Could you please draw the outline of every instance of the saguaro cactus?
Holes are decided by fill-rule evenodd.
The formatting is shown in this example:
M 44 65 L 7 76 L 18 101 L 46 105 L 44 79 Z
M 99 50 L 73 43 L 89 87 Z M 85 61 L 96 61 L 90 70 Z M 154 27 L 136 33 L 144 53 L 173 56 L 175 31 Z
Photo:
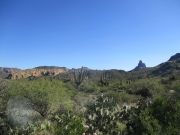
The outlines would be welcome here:
M 107 71 L 106 71 L 102 73 L 100 79 L 100 81 L 101 85 L 106 86 L 110 85 L 109 84 L 110 79 L 111 81 L 111 73 Z
M 73 69 L 73 78 L 75 83 L 78 88 L 82 83 L 88 76 L 88 71 L 83 67 L 79 68 L 81 69 Z

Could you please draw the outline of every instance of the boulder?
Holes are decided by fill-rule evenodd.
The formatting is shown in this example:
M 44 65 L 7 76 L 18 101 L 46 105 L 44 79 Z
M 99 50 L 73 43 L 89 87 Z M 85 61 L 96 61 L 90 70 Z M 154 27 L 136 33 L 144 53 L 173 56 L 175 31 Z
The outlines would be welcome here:
M 19 97 L 15 96 L 17 97 L 11 97 L 8 102 L 7 104 L 7 108 L 6 112 L 7 114 L 7 118 L 10 124 L 14 127 L 20 128 L 24 128 L 28 126 L 28 124 L 33 124 L 41 120 L 42 118 L 41 114 L 33 109 L 33 105 L 29 99 L 23 97 Z

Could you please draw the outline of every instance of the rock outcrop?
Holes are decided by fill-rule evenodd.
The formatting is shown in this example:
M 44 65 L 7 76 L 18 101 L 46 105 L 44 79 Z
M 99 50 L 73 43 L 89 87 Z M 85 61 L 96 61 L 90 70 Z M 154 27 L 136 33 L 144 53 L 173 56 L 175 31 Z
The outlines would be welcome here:
M 14 97 L 10 98 L 7 104 L 7 109 L 6 111 L 8 120 L 10 124 L 14 127 L 21 128 L 25 128 L 29 124 L 33 124 L 37 122 L 42 119 L 42 118 L 41 114 L 33 109 L 33 105 L 29 99 L 22 97 Z
M 31 69 L 21 70 L 20 69 L 16 70 L 14 69 L 6 68 L 2 69 L 9 75 L 5 78 L 10 79 L 19 79 L 31 77 L 34 76 L 32 77 L 48 76 L 55 76 L 62 73 L 66 73 L 67 71 L 67 69 L 66 68 L 56 67 L 47 67 L 43 66 L 45 67 L 39 67 Z
M 20 71 L 20 69 L 12 68 L 6 68 L 0 67 L 0 78 L 3 78 L 4 79 L 9 77 L 10 73 L 12 73 Z
M 140 60 L 137 67 L 136 66 L 134 70 L 146 69 L 144 68 L 146 68 L 146 64 L 141 61 L 143 60 Z

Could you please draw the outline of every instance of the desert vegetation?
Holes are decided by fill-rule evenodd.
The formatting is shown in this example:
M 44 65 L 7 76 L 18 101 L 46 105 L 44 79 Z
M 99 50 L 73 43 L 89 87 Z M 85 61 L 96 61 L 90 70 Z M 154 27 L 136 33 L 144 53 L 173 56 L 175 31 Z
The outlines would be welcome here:
M 158 75 L 153 73 L 164 68 L 160 64 L 160 67 L 156 67 L 153 69 L 141 69 L 137 71 L 125 72 L 116 70 L 102 71 L 93 71 L 83 67 L 79 69 L 74 69 L 58 75 L 44 74 L 38 77 L 32 77 L 17 79 L 17 80 L 8 78 L 0 79 L 0 134 L 5 135 L 94 135 L 165 135 L 178 135 L 180 132 L 180 85 L 179 71 L 172 66 L 165 70 L 157 72 L 164 72 Z M 175 61 L 177 66 L 179 63 Z

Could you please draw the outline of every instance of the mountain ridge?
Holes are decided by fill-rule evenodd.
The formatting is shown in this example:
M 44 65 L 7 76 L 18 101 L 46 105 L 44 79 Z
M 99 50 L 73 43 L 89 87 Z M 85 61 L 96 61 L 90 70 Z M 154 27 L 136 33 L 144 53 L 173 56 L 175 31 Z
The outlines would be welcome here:
M 158 65 L 154 67 L 148 68 L 145 63 L 144 63 L 140 60 L 138 64 L 134 69 L 130 71 L 126 71 L 118 69 L 102 70 L 96 70 L 85 67 L 84 69 L 89 71 L 91 74 L 91 76 L 96 75 L 102 73 L 106 71 L 110 71 L 115 76 L 121 76 L 123 75 L 130 76 L 130 79 L 132 75 L 139 77 L 150 76 L 162 76 L 164 75 L 180 73 L 180 53 L 176 53 L 176 54 L 170 57 L 170 59 L 163 63 L 161 63 Z M 8 68 L 0 67 L 0 78 L 11 79 L 18 79 L 27 78 L 33 76 L 33 77 L 50 76 L 56 76 L 60 74 L 67 73 L 70 71 L 74 70 L 74 68 L 70 69 L 66 68 L 67 67 L 49 66 L 40 66 L 29 69 L 25 69 L 13 68 Z M 79 69 L 78 67 L 77 70 Z

